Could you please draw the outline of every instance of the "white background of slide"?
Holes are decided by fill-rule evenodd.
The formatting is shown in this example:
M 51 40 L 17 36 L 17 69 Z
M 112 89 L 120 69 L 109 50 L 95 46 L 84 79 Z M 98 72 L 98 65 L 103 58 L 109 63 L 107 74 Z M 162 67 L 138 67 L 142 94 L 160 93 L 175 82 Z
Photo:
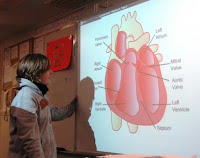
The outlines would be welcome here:
M 129 12 L 133 14 L 135 10 L 137 13 L 137 20 L 142 26 L 144 32 L 149 32 L 151 39 L 155 34 L 154 38 L 150 44 L 159 44 L 158 52 L 162 54 L 164 60 L 159 64 L 171 63 L 167 65 L 161 66 L 160 65 L 162 76 L 170 81 L 164 81 L 167 93 L 167 103 L 172 104 L 167 106 L 164 116 L 160 122 L 154 126 L 139 126 L 138 130 L 135 134 L 131 134 L 128 129 L 126 121 L 122 121 L 122 128 L 118 131 L 113 131 L 111 123 L 111 113 L 108 106 L 102 105 L 106 110 L 100 111 L 95 110 L 95 102 L 101 102 L 106 105 L 105 89 L 97 88 L 95 92 L 95 97 L 89 122 L 94 132 L 97 147 L 98 151 L 118 153 L 131 153 L 149 155 L 166 155 L 189 156 L 200 154 L 200 103 L 200 16 L 200 1 L 196 0 L 151 0 L 105 16 L 100 19 L 90 23 L 85 24 L 80 27 L 80 74 L 80 79 L 87 77 L 91 77 L 94 83 L 102 81 L 101 87 L 105 87 L 105 80 L 106 68 L 102 67 L 100 71 L 94 71 L 96 63 L 100 62 L 100 65 L 107 66 L 109 58 L 109 53 L 106 53 L 107 46 L 103 42 L 110 46 L 111 42 L 111 28 L 116 24 L 121 26 L 121 17 Z M 174 112 L 172 102 L 178 100 L 180 101 L 178 107 L 188 108 L 189 112 Z M 172 83 L 172 78 L 183 78 L 183 82 L 179 83 L 183 86 L 183 89 L 172 89 L 173 85 L 178 83 Z M 176 65 L 170 62 L 174 59 L 181 59 L 177 66 L 181 66 L 181 69 L 173 71 L 171 68 Z M 170 127 L 172 130 L 159 130 L 154 128 L 158 126 L 163 126 Z M 166 34 L 166 37 L 158 39 L 155 38 L 159 34 Z M 105 39 L 97 41 L 95 39 L 106 36 Z M 159 28 L 162 28 L 162 32 L 156 33 Z M 101 45 L 97 46 L 98 41 Z

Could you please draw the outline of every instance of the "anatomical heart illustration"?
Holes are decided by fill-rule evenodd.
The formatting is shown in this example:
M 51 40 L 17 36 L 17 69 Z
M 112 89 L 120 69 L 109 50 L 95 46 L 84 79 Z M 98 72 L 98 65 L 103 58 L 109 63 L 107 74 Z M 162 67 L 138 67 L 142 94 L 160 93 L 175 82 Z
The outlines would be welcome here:
M 123 120 L 127 121 L 130 133 L 136 133 L 139 125 L 148 126 L 152 126 L 158 123 L 162 118 L 165 112 L 167 101 L 167 95 L 159 63 L 163 59 L 162 55 L 158 51 L 158 44 L 154 44 L 150 45 L 152 36 L 149 32 L 144 32 L 142 25 L 136 20 L 137 14 L 135 11 L 133 14 L 129 12 L 128 15 L 122 15 L 120 27 L 116 23 L 111 29 L 111 44 L 107 48 L 106 52 L 111 54 L 107 65 L 107 69 L 105 77 L 106 96 L 106 100 L 109 107 L 111 111 L 111 116 L 112 126 L 113 130 L 119 130 L 121 126 Z

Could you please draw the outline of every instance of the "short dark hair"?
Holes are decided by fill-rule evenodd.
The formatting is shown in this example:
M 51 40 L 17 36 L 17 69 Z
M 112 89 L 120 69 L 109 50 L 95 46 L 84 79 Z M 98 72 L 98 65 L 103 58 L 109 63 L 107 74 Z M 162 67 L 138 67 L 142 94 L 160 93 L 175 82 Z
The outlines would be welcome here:
M 38 82 L 41 75 L 50 69 L 50 62 L 48 58 L 44 55 L 40 54 L 29 54 L 22 58 L 18 65 L 17 71 L 17 75 L 16 78 L 24 78 L 29 80 L 33 82 Z

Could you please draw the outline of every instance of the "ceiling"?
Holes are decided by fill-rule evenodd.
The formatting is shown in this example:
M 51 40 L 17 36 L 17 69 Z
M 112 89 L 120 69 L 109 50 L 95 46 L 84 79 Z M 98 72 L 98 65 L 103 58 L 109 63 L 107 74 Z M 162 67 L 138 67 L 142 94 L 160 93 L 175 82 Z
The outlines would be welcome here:
M 29 30 L 35 26 L 39 25 L 41 23 L 60 15 L 74 11 L 75 11 L 95 2 L 95 0 L 0 0 L 0 43 L 5 40 L 8 39 L 16 34 Z

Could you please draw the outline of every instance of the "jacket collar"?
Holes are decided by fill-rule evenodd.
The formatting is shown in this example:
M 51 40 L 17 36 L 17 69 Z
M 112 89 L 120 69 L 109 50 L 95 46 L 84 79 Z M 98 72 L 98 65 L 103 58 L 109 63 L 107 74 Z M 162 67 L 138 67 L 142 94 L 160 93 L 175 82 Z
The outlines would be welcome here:
M 16 89 L 19 90 L 23 88 L 24 87 L 28 87 L 34 91 L 42 95 L 42 92 L 34 83 L 27 79 L 23 78 L 18 78 L 17 81 Z

